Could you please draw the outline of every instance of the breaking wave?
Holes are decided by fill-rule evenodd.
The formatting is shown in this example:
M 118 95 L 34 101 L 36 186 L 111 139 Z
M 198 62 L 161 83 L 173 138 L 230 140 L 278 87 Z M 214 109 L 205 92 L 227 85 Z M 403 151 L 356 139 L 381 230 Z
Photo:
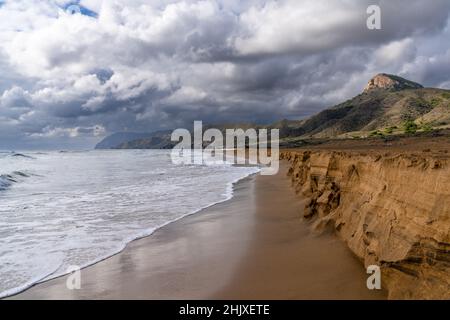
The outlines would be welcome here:
M 19 182 L 22 178 L 26 178 L 30 177 L 30 175 L 26 173 L 19 171 L 15 171 L 10 174 L 4 174 L 0 175 L 0 191 L 4 191 L 10 187 L 15 183 Z

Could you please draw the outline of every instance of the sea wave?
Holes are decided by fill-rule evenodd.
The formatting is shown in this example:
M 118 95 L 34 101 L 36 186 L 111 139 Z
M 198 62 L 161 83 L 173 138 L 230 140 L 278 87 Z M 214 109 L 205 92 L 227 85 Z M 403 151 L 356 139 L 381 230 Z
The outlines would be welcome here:
M 2 191 L 6 190 L 11 187 L 14 183 L 16 183 L 20 182 L 22 178 L 26 178 L 30 177 L 30 175 L 24 172 L 20 171 L 15 171 L 9 174 L 1 174 L 0 177 L 0 191 Z
M 6 191 L 0 191 L 0 231 L 3 241 L 10 244 L 0 247 L 0 299 L 20 292 L 35 284 L 66 274 L 68 266 L 74 265 L 86 267 L 119 253 L 132 241 L 152 234 L 156 230 L 172 222 L 210 206 L 228 200 L 233 196 L 234 184 L 245 177 L 258 172 L 259 168 L 240 168 L 225 164 L 214 166 L 195 165 L 191 167 L 172 164 L 169 151 L 138 151 L 66 153 L 52 152 L 42 156 L 34 152 L 21 154 L 35 156 L 37 160 L 30 160 L 25 157 L 11 157 L 12 152 L 4 159 L 0 158 L 0 170 L 1 182 Z
M 31 159 L 35 159 L 35 158 L 29 155 L 20 153 L 12 153 L 11 156 L 13 157 L 17 157 Z
M 11 186 L 14 181 L 11 176 L 7 175 L 0 175 L 0 191 L 1 191 L 5 190 Z
M 28 154 L 12 151 L 0 151 L 0 158 L 17 158 L 32 159 L 36 159 L 36 158 Z M 41 153 L 37 153 L 35 154 L 39 154 Z
M 155 231 L 186 217 L 199 213 L 208 208 L 230 200 L 234 197 L 235 185 L 241 181 L 257 174 L 261 171 L 259 167 L 253 167 L 251 171 L 230 182 L 226 186 L 225 197 L 220 200 L 209 203 L 207 205 L 201 206 L 174 219 L 169 220 L 152 228 L 136 233 L 132 236 L 124 240 L 117 248 L 82 265 L 80 268 L 83 269 L 99 263 L 116 255 L 122 252 L 131 242 L 151 236 Z M 56 278 L 66 275 L 68 272 L 58 272 L 59 267 L 51 269 L 53 270 L 51 271 L 36 277 L 30 281 L 21 285 L 4 291 L 0 291 L 0 299 L 16 295 L 25 291 L 36 284 L 43 283 Z

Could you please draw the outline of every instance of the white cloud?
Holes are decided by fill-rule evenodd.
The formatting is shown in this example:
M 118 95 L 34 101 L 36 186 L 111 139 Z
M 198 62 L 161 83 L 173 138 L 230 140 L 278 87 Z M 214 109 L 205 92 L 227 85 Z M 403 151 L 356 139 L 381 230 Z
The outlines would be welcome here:
M 353 28 L 357 33 L 365 24 L 365 16 L 362 14 L 367 6 L 364 6 L 365 1 L 356 2 L 327 0 L 323 1 L 307 0 L 302 2 L 300 6 L 297 0 L 288 0 L 284 1 L 270 1 L 261 7 L 253 7 L 241 16 L 241 26 L 246 32 L 245 36 L 238 37 L 235 41 L 238 52 L 242 54 L 281 53 L 296 51 L 303 53 L 316 52 L 323 49 L 332 48 L 340 44 L 344 44 L 352 39 L 352 35 L 347 32 Z
M 376 64 L 380 67 L 386 67 L 390 65 L 401 65 L 415 58 L 416 48 L 413 39 L 409 38 L 406 38 L 399 41 L 394 41 L 385 45 L 376 50 L 374 56 Z
M 29 137 L 34 138 L 47 138 L 64 137 L 68 137 L 73 138 L 78 137 L 82 135 L 86 135 L 101 136 L 105 133 L 105 129 L 102 125 L 97 125 L 92 127 L 78 127 L 68 128 L 52 127 L 48 126 L 43 128 L 42 132 L 29 134 Z

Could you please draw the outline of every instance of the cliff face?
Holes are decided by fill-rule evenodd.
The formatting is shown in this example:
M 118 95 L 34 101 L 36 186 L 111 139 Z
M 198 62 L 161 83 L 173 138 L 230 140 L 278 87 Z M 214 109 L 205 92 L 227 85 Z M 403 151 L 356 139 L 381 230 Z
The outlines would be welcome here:
M 383 286 L 389 291 L 389 299 L 418 298 L 450 299 L 450 167 L 447 159 L 443 157 L 407 154 L 394 155 L 345 151 L 287 151 L 281 153 L 281 158 L 291 162 L 289 173 L 296 191 L 308 199 L 303 213 L 305 217 L 314 221 L 313 226 L 317 231 L 332 227 L 338 235 L 364 263 L 366 267 L 373 264 L 381 266 Z

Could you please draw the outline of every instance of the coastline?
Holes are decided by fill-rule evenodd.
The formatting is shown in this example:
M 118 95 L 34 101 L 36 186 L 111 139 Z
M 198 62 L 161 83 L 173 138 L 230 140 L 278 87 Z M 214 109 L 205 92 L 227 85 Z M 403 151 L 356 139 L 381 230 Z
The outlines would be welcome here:
M 222 194 L 224 198 L 205 205 L 171 220 L 165 222 L 161 225 L 144 230 L 124 240 L 120 247 L 85 264 L 79 266 L 79 268 L 83 270 L 93 266 L 117 255 L 127 248 L 130 243 L 149 237 L 155 232 L 177 221 L 198 213 L 208 208 L 227 201 L 233 198 L 235 187 L 236 184 L 243 180 L 247 179 L 252 176 L 256 175 L 260 172 L 260 168 L 254 167 L 254 171 L 238 178 L 226 184 L 226 191 Z M 0 293 L 0 300 L 10 298 L 20 294 L 35 286 L 45 283 L 49 281 L 61 278 L 68 278 L 68 272 L 58 272 L 59 266 L 56 269 L 45 274 L 35 277 L 36 278 L 20 286 Z
M 308 199 L 303 210 L 303 216 L 312 222 L 311 227 L 315 232 L 330 230 L 368 267 L 372 265 L 379 265 L 383 286 L 388 292 L 388 299 L 435 299 L 444 300 L 450 298 L 450 269 L 449 258 L 450 241 L 448 212 L 450 196 L 448 143 L 429 141 L 427 150 L 411 145 L 398 147 L 371 148 L 359 142 L 361 148 L 345 148 L 329 150 L 324 149 L 309 149 L 286 150 L 280 156 L 291 163 L 289 174 L 293 187 L 301 197 Z M 416 188 L 419 182 L 422 188 Z
M 283 164 L 278 175 L 274 176 L 251 175 L 235 184 L 232 198 L 175 221 L 157 230 L 150 236 L 131 242 L 122 252 L 86 268 L 81 271 L 81 290 L 67 290 L 65 275 L 36 285 L 9 299 L 382 299 L 386 297 L 384 292 L 370 291 L 366 288 L 367 276 L 362 264 L 338 238 L 331 234 L 316 236 L 311 234 L 307 224 L 300 219 L 301 201 L 294 192 L 286 175 L 287 167 Z

